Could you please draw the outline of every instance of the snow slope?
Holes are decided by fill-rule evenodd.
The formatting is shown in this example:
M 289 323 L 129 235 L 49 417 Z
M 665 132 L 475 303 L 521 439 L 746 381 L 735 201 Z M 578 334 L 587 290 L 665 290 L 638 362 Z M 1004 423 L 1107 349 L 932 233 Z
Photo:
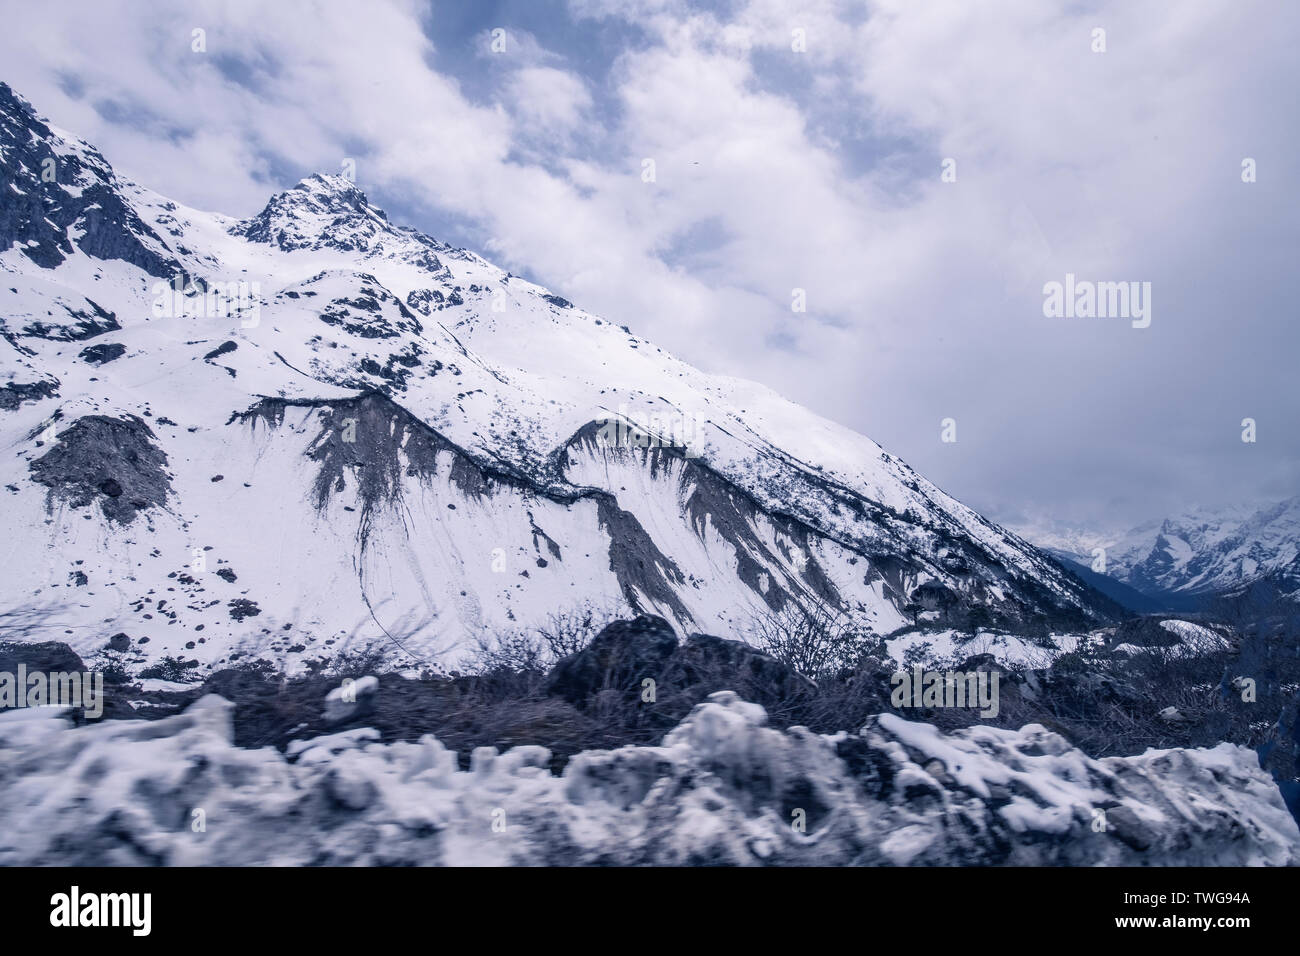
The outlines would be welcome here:
M 369 649 L 428 666 L 452 666 L 476 640 L 581 605 L 662 614 L 680 630 L 743 636 L 756 616 L 794 603 L 827 603 L 879 633 L 896 631 L 921 609 L 939 614 L 938 625 L 1081 629 L 1106 620 L 1115 608 L 1032 547 L 952 499 L 871 441 L 795 406 L 757 384 L 704 374 L 634 335 L 474 255 L 394 224 L 345 178 L 312 175 L 244 222 L 187 208 L 118 177 L 96 149 L 44 123 L 24 100 L 0 83 L 0 415 L 4 605 L 32 617 L 88 660 L 101 660 L 111 636 L 131 649 L 111 657 L 131 668 L 161 656 L 180 656 L 206 669 L 251 655 L 297 668 L 307 659 Z

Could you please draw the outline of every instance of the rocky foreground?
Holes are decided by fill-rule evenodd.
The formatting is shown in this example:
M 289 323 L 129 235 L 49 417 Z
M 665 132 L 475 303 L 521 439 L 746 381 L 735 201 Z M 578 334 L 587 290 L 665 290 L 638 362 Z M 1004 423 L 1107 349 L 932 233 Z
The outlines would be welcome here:
M 763 708 L 721 691 L 697 707 L 657 745 L 578 753 L 558 777 L 549 772 L 550 752 L 538 746 L 475 750 L 468 772 L 435 737 L 381 744 L 376 731 L 356 729 L 292 744 L 286 751 L 235 747 L 232 704 L 211 694 L 177 715 L 156 720 L 115 720 L 75 727 L 54 707 L 0 714 L 0 864 L 127 865 L 831 864 L 838 865 L 1293 865 L 1300 861 L 1300 831 L 1253 752 L 1231 744 L 1094 760 L 1037 724 L 1015 731 L 979 726 L 948 734 L 886 713 L 856 734 L 817 735 L 796 726 L 785 732 L 768 728 Z

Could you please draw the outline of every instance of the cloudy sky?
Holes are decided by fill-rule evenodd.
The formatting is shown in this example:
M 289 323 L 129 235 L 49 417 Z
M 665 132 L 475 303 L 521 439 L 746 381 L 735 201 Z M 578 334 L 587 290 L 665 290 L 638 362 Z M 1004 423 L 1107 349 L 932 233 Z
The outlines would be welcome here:
M 0 74 L 57 124 L 98 145 L 121 173 L 192 206 L 247 216 L 304 175 L 355 160 L 358 184 L 395 219 L 479 252 L 711 371 L 751 378 L 872 437 L 964 501 L 997 518 L 1112 527 L 1198 505 L 1277 499 L 1300 492 L 1300 405 L 1296 280 L 1300 258 L 1300 6 L 1279 0 L 1061 2 L 937 0 L 681 2 L 670 0 L 459 0 L 454 2 L 92 2 L 5 5 Z M 1070 273 L 1082 280 L 1151 282 L 1151 325 L 1135 329 L 1127 318 L 1045 318 L 1043 286 Z M 941 420 L 956 420 L 956 442 L 941 441 Z M 1257 442 L 1240 440 L 1246 417 L 1257 421 Z M 806 312 L 793 311 L 794 289 L 805 290 Z M 206 51 L 194 52 L 193 30 L 205 30 Z

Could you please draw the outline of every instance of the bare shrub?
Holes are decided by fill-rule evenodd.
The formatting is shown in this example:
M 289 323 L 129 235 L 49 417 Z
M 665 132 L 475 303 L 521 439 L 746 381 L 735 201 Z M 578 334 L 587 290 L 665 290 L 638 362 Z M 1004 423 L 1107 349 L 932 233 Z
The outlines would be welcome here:
M 497 636 L 481 635 L 476 638 L 476 646 L 465 666 L 468 673 L 480 676 L 494 675 L 542 676 L 560 660 L 585 649 L 607 624 L 619 618 L 619 613 L 612 609 L 585 604 L 550 614 L 542 624 L 529 630 L 517 630 Z
M 857 627 L 843 611 L 821 600 L 805 605 L 788 600 L 780 610 L 763 613 L 752 623 L 751 642 L 772 657 L 814 681 L 822 681 L 852 672 L 865 656 L 883 653 L 883 642 L 871 632 Z

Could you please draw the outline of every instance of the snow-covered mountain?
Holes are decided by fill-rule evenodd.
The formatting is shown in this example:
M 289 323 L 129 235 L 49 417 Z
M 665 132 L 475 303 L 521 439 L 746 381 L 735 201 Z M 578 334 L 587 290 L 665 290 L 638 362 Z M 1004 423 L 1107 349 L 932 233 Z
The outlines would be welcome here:
M 1110 604 L 1036 549 L 960 504 L 872 442 L 748 382 L 704 374 L 642 339 L 479 257 L 392 223 L 346 178 L 315 175 L 271 199 L 261 213 L 245 221 L 190 209 L 118 177 L 97 150 L 41 120 L 26 102 L 0 83 L 0 316 L 4 341 L 0 385 L 5 487 L 3 604 L 92 660 L 109 644 L 128 666 L 167 654 L 210 666 L 260 656 L 294 667 L 305 659 L 370 648 L 424 664 L 452 665 L 477 640 L 581 605 L 659 613 L 681 630 L 743 636 L 756 615 L 793 603 L 827 602 L 878 633 L 892 632 L 926 609 L 942 624 L 976 620 L 1024 629 L 1089 626 L 1114 612 Z
M 1027 539 L 1062 558 L 1090 565 L 1094 562 L 1093 547 L 1105 548 L 1106 574 L 1148 595 L 1205 595 L 1225 591 L 1269 575 L 1300 583 L 1300 495 L 1265 507 L 1238 506 L 1219 509 L 1198 508 L 1175 517 L 1144 523 L 1121 535 L 1098 535 L 1070 529 L 1038 527 L 1018 529 Z

